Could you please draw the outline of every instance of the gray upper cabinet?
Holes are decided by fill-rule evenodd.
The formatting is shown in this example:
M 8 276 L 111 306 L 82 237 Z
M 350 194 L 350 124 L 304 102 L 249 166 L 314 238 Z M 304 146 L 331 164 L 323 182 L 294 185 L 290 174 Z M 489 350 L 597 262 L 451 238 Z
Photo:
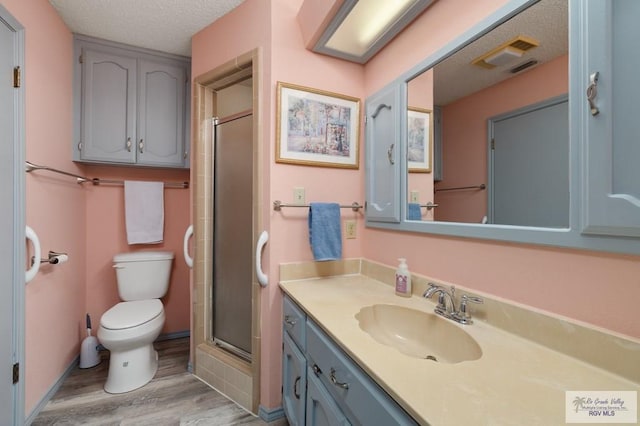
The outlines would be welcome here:
M 585 74 L 582 79 L 584 92 L 591 95 L 591 105 L 587 95 L 582 106 L 585 126 L 583 165 L 586 179 L 583 190 L 583 232 L 589 234 L 628 236 L 640 236 L 640 168 L 637 163 L 640 158 L 640 121 L 637 116 L 640 91 L 637 81 L 637 74 L 640 67 L 640 57 L 636 44 L 640 37 L 640 27 L 636 24 L 640 13 L 640 3 L 636 0 L 598 0 L 585 2 L 583 13 L 585 24 L 582 29 L 583 55 L 586 63 Z
M 186 153 L 184 145 L 185 110 L 185 84 L 187 72 L 183 66 L 146 61 L 139 61 L 139 95 L 138 115 L 139 119 L 137 144 L 139 161 L 145 164 L 156 165 L 181 165 L 185 159 Z
M 367 221 L 400 223 L 400 186 L 401 160 L 400 127 L 399 123 L 400 111 L 400 86 L 391 86 L 367 99 L 365 104 L 366 120 L 366 167 L 367 177 L 366 200 L 366 215 Z
M 75 124 L 73 151 L 73 160 L 84 162 L 159 167 L 188 168 L 188 100 L 189 62 L 187 58 L 162 55 L 77 35 L 75 42 L 76 61 L 74 78 Z

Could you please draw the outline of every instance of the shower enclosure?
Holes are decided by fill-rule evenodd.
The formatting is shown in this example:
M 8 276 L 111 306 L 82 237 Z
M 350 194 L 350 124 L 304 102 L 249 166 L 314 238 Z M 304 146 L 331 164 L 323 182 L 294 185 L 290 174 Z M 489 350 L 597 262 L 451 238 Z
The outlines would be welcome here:
M 214 344 L 248 361 L 251 359 L 252 289 L 253 268 L 251 255 L 253 244 L 253 180 L 252 111 L 247 111 L 220 119 L 214 119 L 214 152 L 213 265 L 213 290 L 212 294 L 213 312 L 212 336 Z

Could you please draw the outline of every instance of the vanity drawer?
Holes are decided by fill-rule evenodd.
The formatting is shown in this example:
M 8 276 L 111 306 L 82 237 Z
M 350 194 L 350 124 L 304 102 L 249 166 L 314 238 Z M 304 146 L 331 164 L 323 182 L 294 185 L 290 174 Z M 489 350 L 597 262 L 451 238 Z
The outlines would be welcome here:
M 290 336 L 300 348 L 304 351 L 306 343 L 305 334 L 306 334 L 305 325 L 306 315 L 301 309 L 292 302 L 290 298 L 285 296 L 283 304 L 283 328 Z
M 340 407 L 347 415 L 347 417 L 352 424 L 371 425 L 413 425 L 417 424 L 396 402 L 349 358 L 336 344 L 331 341 L 317 325 L 308 318 L 307 323 L 307 355 L 310 369 L 321 381 Z

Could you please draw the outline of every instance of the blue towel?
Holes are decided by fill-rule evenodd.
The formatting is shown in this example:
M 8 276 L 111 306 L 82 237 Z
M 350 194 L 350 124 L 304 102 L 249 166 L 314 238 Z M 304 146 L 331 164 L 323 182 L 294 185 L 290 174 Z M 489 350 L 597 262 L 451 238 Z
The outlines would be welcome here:
M 342 256 L 342 241 L 340 221 L 340 206 L 336 203 L 311 203 L 308 216 L 309 232 L 309 240 L 315 261 L 326 261 L 340 259 Z
M 417 203 L 408 203 L 407 221 L 408 220 L 422 220 L 422 214 L 420 205 Z

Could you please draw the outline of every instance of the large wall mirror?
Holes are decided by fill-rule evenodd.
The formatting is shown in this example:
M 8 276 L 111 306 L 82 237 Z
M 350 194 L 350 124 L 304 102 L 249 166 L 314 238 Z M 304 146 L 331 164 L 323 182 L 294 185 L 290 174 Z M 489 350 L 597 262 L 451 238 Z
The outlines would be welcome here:
M 570 225 L 569 125 L 568 104 L 569 81 L 568 56 L 568 0 L 542 0 L 526 8 L 493 29 L 409 80 L 407 84 L 407 201 L 406 218 L 410 221 L 428 221 L 561 229 L 568 229 Z
M 602 4 L 603 9 L 594 8 L 589 0 L 509 0 L 500 8 L 406 72 L 366 101 L 371 114 L 382 104 L 399 106 L 383 120 L 379 116 L 367 129 L 367 142 L 372 161 L 368 161 L 367 197 L 370 204 L 387 202 L 389 208 L 381 214 L 367 209 L 367 226 L 410 232 L 625 253 L 640 254 L 640 240 L 636 239 L 635 213 L 640 206 L 630 191 L 612 191 L 613 164 L 609 152 L 615 144 L 638 140 L 625 134 L 615 139 L 611 132 L 613 114 L 595 113 L 586 92 L 596 71 L 607 70 L 611 63 L 610 48 L 603 41 L 615 43 L 606 23 L 613 22 L 613 14 Z M 602 109 L 607 112 L 605 96 L 611 96 L 613 74 L 602 72 L 598 88 Z M 400 146 L 397 157 L 399 168 L 394 168 L 388 145 L 390 141 Z M 375 185 L 383 178 L 394 181 L 393 192 Z M 612 199 L 625 201 L 625 209 L 614 210 Z M 381 130 L 398 128 L 397 140 Z M 638 179 L 626 177 L 631 184 Z

